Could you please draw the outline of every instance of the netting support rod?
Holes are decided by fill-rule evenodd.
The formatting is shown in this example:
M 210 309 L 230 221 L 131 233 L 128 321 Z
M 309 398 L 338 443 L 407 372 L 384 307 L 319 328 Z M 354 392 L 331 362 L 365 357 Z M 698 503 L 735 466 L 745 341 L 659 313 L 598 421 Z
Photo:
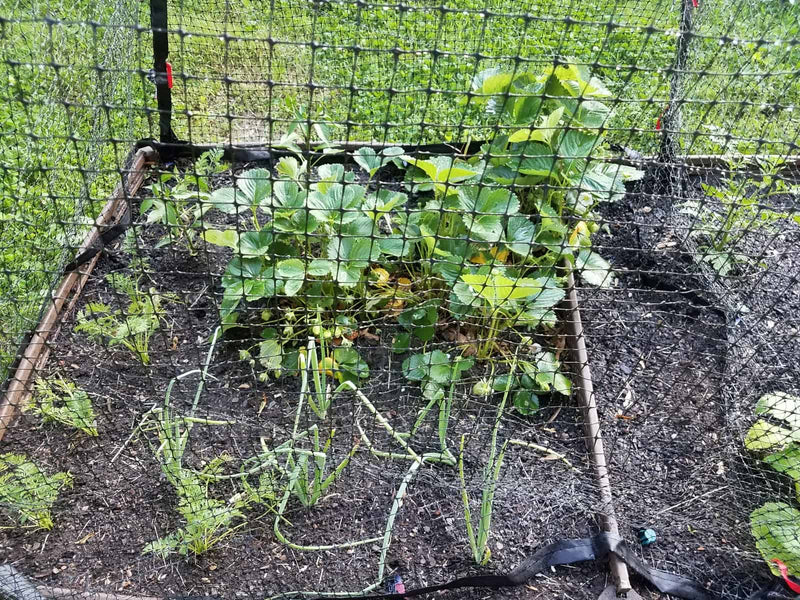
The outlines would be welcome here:
M 98 254 L 88 263 L 65 275 L 60 284 L 48 300 L 49 306 L 21 355 L 16 369 L 9 382 L 6 392 L 0 400 L 0 442 L 13 421 L 17 412 L 27 401 L 30 395 L 34 377 L 44 368 L 50 349 L 48 342 L 50 338 L 58 328 L 60 319 L 67 310 L 71 310 L 100 255 Z M 142 148 L 136 152 L 129 170 L 120 173 L 122 180 L 117 185 L 111 197 L 95 221 L 95 225 L 78 248 L 77 255 L 98 244 L 102 230 L 117 223 L 127 211 L 130 197 L 135 195 L 145 178 L 145 165 L 155 159 L 155 152 L 150 148 Z M 65 311 L 65 306 L 71 295 L 72 298 Z
M 692 35 L 694 3 L 690 0 L 681 0 L 681 17 L 674 65 L 673 66 L 670 87 L 669 103 L 665 109 L 662 119 L 662 137 L 660 151 L 660 162 L 673 163 L 679 154 L 680 148 L 678 141 L 681 125 L 681 102 L 679 98 L 688 56 L 689 45 Z
M 584 423 L 585 439 L 599 489 L 600 501 L 599 514 L 603 530 L 619 538 L 619 528 L 615 513 L 605 453 L 600 430 L 600 425 L 582 322 L 578 308 L 578 301 L 574 277 L 570 269 L 567 281 L 568 294 L 565 302 L 567 313 L 568 340 L 578 367 L 576 375 L 577 395 L 582 408 Z M 612 552 L 609 559 L 611 573 L 616 583 L 618 595 L 632 591 L 627 565 Z
M 167 63 L 169 54 L 169 45 L 167 0 L 150 0 L 150 16 L 153 41 L 154 76 L 156 89 L 156 96 L 159 115 L 159 122 L 160 142 L 165 143 L 178 142 L 171 125 L 172 107 L 170 79 Z

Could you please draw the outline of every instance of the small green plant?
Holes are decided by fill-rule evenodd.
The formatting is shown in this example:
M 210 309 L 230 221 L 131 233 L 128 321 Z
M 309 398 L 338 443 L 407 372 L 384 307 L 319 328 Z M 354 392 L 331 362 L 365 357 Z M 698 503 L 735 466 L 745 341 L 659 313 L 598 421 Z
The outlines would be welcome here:
M 447 433 L 452 409 L 455 386 L 464 372 L 473 366 L 474 362 L 471 358 L 457 357 L 453 362 L 449 355 L 439 350 L 429 352 L 414 354 L 404 361 L 402 367 L 405 377 L 410 380 L 420 382 L 424 399 L 428 401 L 426 405 L 420 412 L 410 432 L 409 436 L 413 437 L 433 408 L 438 404 L 438 434 L 443 461 L 455 464 L 455 460 L 448 447 L 447 440 Z
M 170 405 L 171 390 L 178 379 L 197 372 L 193 371 L 170 380 L 162 407 L 152 409 L 143 419 L 138 429 L 147 430 L 143 426 L 149 417 L 154 416 L 158 445 L 152 447 L 168 483 L 173 487 L 178 498 L 177 510 L 186 522 L 183 527 L 146 545 L 142 552 L 155 554 L 164 557 L 176 552 L 182 556 L 202 554 L 232 535 L 239 526 L 232 526 L 235 520 L 244 518 L 243 510 L 252 498 L 252 494 L 242 493 L 235 494 L 225 501 L 210 496 L 209 483 L 217 473 L 226 458 L 220 457 L 210 462 L 200 473 L 187 468 L 183 465 L 183 459 L 193 425 L 227 425 L 227 422 L 192 417 L 203 387 L 203 381 L 199 384 L 190 416 L 177 416 Z
M 328 489 L 340 475 L 347 466 L 358 447 L 356 443 L 351 450 L 329 474 L 325 471 L 332 442 L 335 434 L 335 430 L 331 431 L 324 445 L 320 444 L 319 429 L 314 424 L 309 430 L 312 440 L 312 449 L 308 451 L 295 448 L 288 455 L 284 470 L 287 480 L 286 485 L 293 495 L 303 506 L 308 507 L 316 505 Z
M 49 530 L 53 528 L 51 509 L 62 489 L 72 487 L 73 477 L 67 472 L 61 472 L 48 476 L 33 462 L 23 455 L 11 453 L 0 454 L 0 507 L 9 514 L 12 521 L 18 526 Z
M 107 277 L 117 291 L 128 296 L 130 302 L 126 310 L 114 310 L 106 304 L 95 302 L 87 303 L 86 307 L 78 313 L 75 331 L 86 333 L 91 339 L 107 343 L 109 347 L 121 345 L 126 348 L 145 365 L 150 365 L 149 343 L 152 336 L 159 328 L 164 313 L 162 306 L 165 300 L 174 300 L 174 296 L 160 294 L 152 287 L 146 292 L 139 288 L 138 280 L 119 274 L 112 274 Z
M 763 395 L 756 404 L 755 413 L 760 417 L 749 429 L 744 441 L 746 449 L 763 455 L 763 462 L 778 472 L 786 475 L 794 481 L 796 497 L 800 498 L 800 397 L 781 392 Z M 795 507 L 783 502 L 768 502 L 752 512 L 750 517 L 751 531 L 759 551 L 773 573 L 779 576 L 779 570 L 771 561 L 777 558 L 787 565 L 790 574 L 800 577 L 800 511 Z
M 517 364 L 522 373 L 518 375 L 510 373 L 498 376 L 485 383 L 485 387 L 476 391 L 488 396 L 491 391 L 500 392 L 512 391 L 513 405 L 520 414 L 528 416 L 536 413 L 540 406 L 540 396 L 553 393 L 569 396 L 571 392 L 571 382 L 561 371 L 561 365 L 552 352 L 539 351 L 529 360 L 518 360 Z
M 484 330 L 485 340 L 478 350 L 477 358 L 487 358 L 492 354 L 499 332 L 517 324 L 531 329 L 542 325 L 551 326 L 555 324 L 556 319 L 553 307 L 564 298 L 565 292 L 554 277 L 527 278 L 518 276 L 513 269 L 501 267 L 483 267 L 475 273 L 461 275 L 451 294 L 451 308 L 455 314 L 463 319 L 470 315 L 481 318 L 479 323 Z
M 457 357 L 454 362 L 449 355 L 439 350 L 434 350 L 429 352 L 414 354 L 404 360 L 402 367 L 405 377 L 410 380 L 420 382 L 425 399 L 438 401 L 444 398 L 446 390 L 458 381 L 461 377 L 462 373 L 473 366 L 474 362 L 471 358 Z
M 81 431 L 87 435 L 95 437 L 99 435 L 97 428 L 94 410 L 88 394 L 73 382 L 58 378 L 50 381 L 40 378 L 36 384 L 36 391 L 33 401 L 25 410 L 41 416 L 43 423 L 58 422 Z
M 388 147 L 378 152 L 367 146 L 356 151 L 354 155 L 354 159 L 357 164 L 368 173 L 370 179 L 375 175 L 378 170 L 390 163 L 398 167 L 403 167 L 400 157 L 405 153 L 403 149 L 399 147 Z
M 223 188 L 214 192 L 210 200 L 213 206 L 225 212 L 251 211 L 253 230 L 240 233 L 234 229 L 208 229 L 202 234 L 206 242 L 233 249 L 234 255 L 223 277 L 224 296 L 221 305 L 221 316 L 226 327 L 235 325 L 242 299 L 250 302 L 282 296 L 291 298 L 295 306 L 313 310 L 331 310 L 337 300 L 345 306 L 367 295 L 365 270 L 383 257 L 400 256 L 410 250 L 399 232 L 384 233 L 379 222 L 387 201 L 378 194 L 367 194 L 366 188 L 354 182 L 354 173 L 345 171 L 341 165 L 322 165 L 318 170 L 320 180 L 306 189 L 295 179 L 280 179 L 272 184 L 268 170 L 252 170 L 243 174 L 237 179 L 238 188 Z M 399 206 L 407 200 L 405 194 L 395 193 L 393 202 Z M 262 226 L 258 218 L 259 211 L 272 219 Z
M 508 442 L 504 443 L 498 455 L 497 452 L 497 436 L 500 422 L 511 387 L 510 378 L 507 382 L 502 400 L 498 407 L 491 435 L 488 461 L 483 471 L 482 486 L 481 510 L 476 534 L 473 527 L 472 518 L 464 472 L 463 458 L 466 436 L 462 435 L 458 461 L 458 469 L 467 535 L 474 561 L 481 566 L 488 563 L 491 557 L 491 552 L 488 546 L 494 502 L 494 498 L 498 480 Z M 516 366 L 515 362 L 511 368 L 509 377 L 513 377 Z
M 745 236 L 750 232 L 761 230 L 772 231 L 776 222 L 791 218 L 800 224 L 800 215 L 777 211 L 767 206 L 771 197 L 780 194 L 795 193 L 799 188 L 792 188 L 779 175 L 781 162 L 764 162 L 760 181 L 745 178 L 737 180 L 732 174 L 724 179 L 721 187 L 708 184 L 701 184 L 706 197 L 703 201 L 693 200 L 682 203 L 678 210 L 694 218 L 689 234 L 702 240 L 694 256 L 697 261 L 708 265 L 720 276 L 728 275 L 740 265 L 752 264 L 754 260 L 742 251 Z M 729 173 L 735 173 L 738 167 L 731 163 Z
M 403 353 L 409 350 L 412 338 L 416 338 L 424 343 L 432 340 L 435 334 L 435 327 L 438 321 L 438 310 L 441 302 L 437 299 L 431 299 L 401 312 L 397 318 L 398 323 L 407 331 L 395 335 L 392 348 L 395 353 Z
M 226 166 L 222 164 L 222 149 L 213 149 L 202 154 L 195 162 L 191 172 L 182 175 L 175 166 L 173 173 L 163 173 L 157 183 L 150 185 L 151 196 L 144 199 L 140 206 L 141 214 L 147 213 L 147 224 L 159 223 L 167 227 L 167 234 L 156 243 L 156 248 L 176 242 L 184 242 L 192 256 L 197 252 L 196 244 L 197 232 L 201 229 L 202 218 L 212 205 L 208 203 L 210 196 L 210 177 L 225 170 Z M 174 182 L 174 186 L 167 185 Z

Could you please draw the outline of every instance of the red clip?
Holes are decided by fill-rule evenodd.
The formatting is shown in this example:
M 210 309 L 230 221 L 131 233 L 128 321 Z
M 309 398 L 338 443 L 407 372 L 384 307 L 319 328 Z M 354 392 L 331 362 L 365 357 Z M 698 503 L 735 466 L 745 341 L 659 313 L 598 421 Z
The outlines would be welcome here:
M 698 0 L 692 0 L 692 3 L 694 8 L 698 8 L 699 5 Z
M 655 131 L 660 131 L 662 128 L 662 119 L 665 114 L 669 109 L 669 105 L 667 105 L 662 112 L 657 118 L 655 126 Z
M 789 578 L 787 566 L 779 559 L 771 559 L 770 562 L 775 563 L 778 568 L 780 572 L 782 577 L 790 589 L 796 593 L 800 593 L 800 584 L 796 583 L 796 582 Z
M 173 86 L 173 80 L 172 67 L 170 62 L 165 62 L 166 68 L 166 72 L 168 88 L 171 89 Z

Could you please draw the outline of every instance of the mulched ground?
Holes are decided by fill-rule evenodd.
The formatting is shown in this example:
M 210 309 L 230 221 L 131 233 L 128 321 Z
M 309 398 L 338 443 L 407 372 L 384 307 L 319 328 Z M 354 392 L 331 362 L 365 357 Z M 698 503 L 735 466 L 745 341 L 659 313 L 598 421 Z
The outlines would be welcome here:
M 764 391 L 791 390 L 799 379 L 796 338 L 800 301 L 797 227 L 769 239 L 768 270 L 717 283 L 698 271 L 690 256 L 691 244 L 672 201 L 652 194 L 646 184 L 602 212 L 610 231 L 597 238 L 601 253 L 614 263 L 619 284 L 611 290 L 581 289 L 580 298 L 622 534 L 632 541 L 639 526 L 658 531 L 658 542 L 640 550 L 647 563 L 707 582 L 721 596 L 740 597 L 769 578 L 749 535 L 748 513 L 765 500 L 791 495 L 791 487 L 767 474 L 740 447 L 755 401 Z M 217 319 L 215 300 L 227 256 L 216 247 L 193 257 L 179 248 L 151 249 L 160 232 L 153 228 L 140 232 L 141 255 L 150 261 L 146 285 L 179 297 L 166 305 L 166 325 L 151 340 L 153 364 L 144 368 L 123 350 L 111 351 L 72 332 L 75 315 L 68 315 L 55 341 L 47 374 L 68 376 L 92 395 L 101 437 L 92 440 L 57 426 L 42 426 L 30 414 L 20 418 L 6 436 L 3 451 L 26 452 L 48 471 L 70 470 L 76 487 L 63 493 L 54 510 L 55 528 L 50 532 L 0 531 L 0 551 L 22 572 L 46 585 L 131 594 L 261 597 L 292 591 L 357 591 L 375 581 L 380 543 L 333 551 L 295 551 L 278 542 L 272 533 L 273 515 L 253 511 L 237 533 L 202 557 L 161 559 L 140 553 L 144 545 L 180 526 L 175 494 L 161 473 L 143 433 L 127 441 L 145 411 L 161 403 L 170 378 L 202 366 Z M 409 589 L 472 573 L 508 571 L 543 544 L 563 537 L 583 537 L 596 532 L 596 489 L 584 449 L 580 411 L 572 399 L 559 407 L 552 403 L 531 419 L 506 416 L 499 437 L 525 439 L 566 455 L 576 470 L 531 450 L 509 446 L 499 482 L 491 536 L 492 562 L 483 570 L 471 563 L 456 470 L 426 465 L 413 482 L 395 524 L 387 571 L 401 573 Z M 258 453 L 260 436 L 279 444 L 291 431 L 300 383 L 292 376 L 261 383 L 237 356 L 245 341 L 234 338 L 218 345 L 198 416 L 237 421 L 232 427 L 194 427 L 185 462 L 195 468 L 224 452 L 239 460 Z M 307 510 L 292 506 L 282 530 L 296 544 L 323 545 L 381 536 L 392 499 L 409 466 L 405 461 L 376 458 L 362 448 L 320 504 Z M 398 430 L 409 430 L 421 403 L 418 386 L 401 376 L 401 358 L 390 354 L 391 325 L 373 327 L 377 339 L 361 337 L 356 342 L 372 373 L 363 391 Z M 468 394 L 471 383 L 459 386 L 448 438 L 454 452 L 462 434 L 469 435 L 464 463 L 472 499 L 477 499 L 498 397 L 482 400 Z M 452 592 L 451 597 L 595 598 L 610 580 L 604 564 L 558 568 L 517 589 Z M 357 419 L 383 449 L 398 451 L 354 398 L 341 397 L 325 427 L 336 428 L 331 460 L 341 459 L 354 444 Z M 109 272 L 129 272 L 130 255 L 119 249 L 101 258 L 81 301 L 103 301 L 120 308 L 126 305 L 103 278 Z M 190 407 L 198 379 L 189 376 L 176 386 L 171 400 L 179 413 Z M 414 442 L 420 451 L 436 450 L 435 420 L 431 420 Z M 745 297 L 751 312 L 731 319 L 731 307 Z M 235 491 L 219 484 L 216 495 L 227 498 Z M 686 195 L 699 194 L 696 176 Z

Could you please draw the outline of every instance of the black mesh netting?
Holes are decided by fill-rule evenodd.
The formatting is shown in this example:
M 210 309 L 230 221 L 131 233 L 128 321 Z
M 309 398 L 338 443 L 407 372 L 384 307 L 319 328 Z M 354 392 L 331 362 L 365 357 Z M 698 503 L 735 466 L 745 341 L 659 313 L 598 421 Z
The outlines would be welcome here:
M 397 3 L 328 0 L 4 2 L 0 7 L 0 594 L 6 600 L 73 599 L 337 597 L 409 591 L 464 576 L 507 573 L 549 543 L 610 532 L 624 540 L 630 571 L 606 558 L 543 569 L 517 587 L 445 591 L 451 597 L 596 598 L 620 577 L 644 598 L 660 597 L 637 563 L 684 578 L 683 596 L 698 598 L 697 585 L 714 598 L 792 597 L 778 571 L 800 578 L 800 384 L 798 334 L 800 311 L 800 118 L 800 7 L 793 0 L 555 1 L 462 0 Z

